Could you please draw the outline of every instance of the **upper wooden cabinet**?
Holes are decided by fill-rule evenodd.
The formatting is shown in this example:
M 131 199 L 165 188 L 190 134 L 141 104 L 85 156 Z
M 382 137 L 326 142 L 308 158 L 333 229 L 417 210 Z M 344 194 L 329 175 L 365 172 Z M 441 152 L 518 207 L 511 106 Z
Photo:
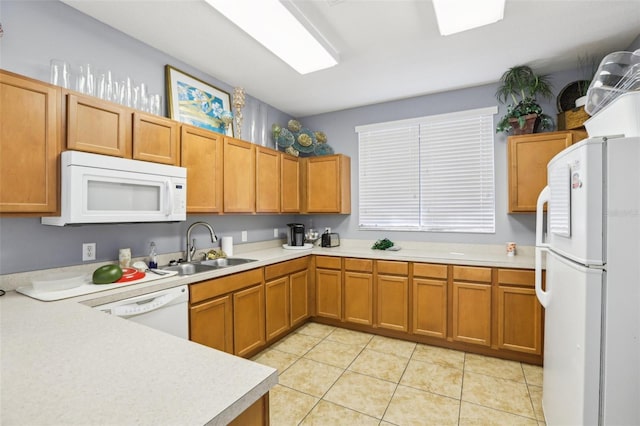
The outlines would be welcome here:
M 123 106 L 96 98 L 75 93 L 67 93 L 66 121 L 67 137 L 67 149 L 76 150 L 172 165 L 179 165 L 180 123 L 163 117 L 138 112 Z
M 251 143 L 228 137 L 224 137 L 224 177 L 223 182 L 224 188 L 223 192 L 224 196 L 224 212 L 229 213 L 251 213 L 255 212 L 255 202 L 256 170 L 255 153 L 256 145 Z
M 172 165 L 176 165 L 180 164 L 180 123 L 170 119 L 154 115 L 138 112 L 134 112 L 133 117 L 133 159 L 165 164 Z
M 68 93 L 66 97 L 66 111 L 67 149 L 121 157 L 126 158 L 131 158 L 132 152 L 132 114 L 128 108 L 90 96 L 85 96 L 78 94 Z
M 282 155 L 277 151 L 259 146 L 256 146 L 255 150 L 256 154 L 256 186 L 255 211 L 259 213 L 279 213 L 281 202 L 281 186 L 280 182 L 281 174 L 281 161 Z
M 535 212 L 538 195 L 547 183 L 547 164 L 554 156 L 565 148 L 586 137 L 586 132 L 578 130 L 553 132 L 514 136 L 508 137 L 508 164 L 509 186 L 509 213 L 522 212 Z
M 187 213 L 218 213 L 223 211 L 223 135 L 196 127 L 182 124 L 181 131 L 181 166 L 187 168 Z
M 280 178 L 281 192 L 281 202 L 280 211 L 283 213 L 299 213 L 301 209 L 301 195 L 300 172 L 300 163 L 298 158 L 287 154 L 281 153 L 281 174 Z
M 350 182 L 350 158 L 344 155 L 339 154 L 326 156 L 302 158 L 303 169 L 302 173 L 303 185 L 303 213 L 338 213 L 347 214 L 351 212 Z
M 58 158 L 61 148 L 61 130 L 59 126 L 61 111 L 60 89 L 44 83 L 0 70 L 0 213 L 45 215 L 57 213 L 58 205 Z

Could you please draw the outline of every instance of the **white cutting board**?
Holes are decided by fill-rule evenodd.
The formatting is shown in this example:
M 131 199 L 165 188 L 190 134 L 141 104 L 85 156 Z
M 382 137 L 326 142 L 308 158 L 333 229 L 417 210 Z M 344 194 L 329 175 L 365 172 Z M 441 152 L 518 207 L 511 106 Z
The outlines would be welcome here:
M 161 276 L 150 272 L 145 273 L 145 277 L 140 279 L 121 283 L 103 284 L 97 285 L 92 283 L 90 273 L 85 278 L 85 284 L 72 288 L 55 291 L 49 291 L 35 290 L 32 285 L 23 286 L 16 289 L 17 292 L 42 301 L 54 301 L 93 293 L 142 283 L 169 277 L 176 275 L 178 271 L 162 271 L 167 273 Z

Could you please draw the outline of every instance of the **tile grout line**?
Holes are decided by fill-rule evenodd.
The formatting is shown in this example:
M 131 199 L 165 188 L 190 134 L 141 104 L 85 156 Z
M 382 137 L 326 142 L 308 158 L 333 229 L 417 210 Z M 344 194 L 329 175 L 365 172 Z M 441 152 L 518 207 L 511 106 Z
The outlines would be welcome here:
M 384 411 L 380 420 L 385 422 L 384 418 L 393 399 L 399 387 L 403 377 L 407 370 L 409 363 L 411 360 L 416 350 L 417 346 L 417 344 L 415 344 L 410 356 L 409 357 L 407 363 L 404 368 L 402 373 L 399 378 L 394 390 L 388 403 Z

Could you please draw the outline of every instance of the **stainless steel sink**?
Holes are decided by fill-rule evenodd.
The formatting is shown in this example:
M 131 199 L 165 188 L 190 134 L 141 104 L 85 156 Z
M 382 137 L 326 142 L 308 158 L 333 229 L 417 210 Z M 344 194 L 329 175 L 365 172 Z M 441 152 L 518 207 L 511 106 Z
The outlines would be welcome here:
M 186 275 L 191 275 L 211 271 L 217 269 L 234 266 L 257 261 L 256 259 L 238 258 L 220 258 L 216 259 L 194 262 L 187 262 L 161 268 L 162 270 L 177 271 L 179 275 L 183 276 Z
M 167 266 L 160 269 L 164 270 L 173 271 L 177 271 L 179 275 L 191 275 L 199 273 L 211 271 L 217 269 L 218 267 L 211 265 L 205 265 L 198 263 L 182 263 L 172 266 Z
M 200 264 L 210 266 L 217 268 L 234 266 L 243 264 L 258 261 L 254 259 L 242 258 L 217 258 L 219 259 L 207 260 L 199 262 Z

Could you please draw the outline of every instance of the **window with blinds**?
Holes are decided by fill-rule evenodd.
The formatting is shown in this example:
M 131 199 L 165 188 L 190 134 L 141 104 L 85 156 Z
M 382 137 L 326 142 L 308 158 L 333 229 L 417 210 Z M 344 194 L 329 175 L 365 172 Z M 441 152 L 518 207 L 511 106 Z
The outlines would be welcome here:
M 453 113 L 355 127 L 359 137 L 359 229 L 412 230 L 439 232 L 495 233 L 495 201 L 493 129 L 493 115 L 497 113 L 497 107 L 491 107 Z

